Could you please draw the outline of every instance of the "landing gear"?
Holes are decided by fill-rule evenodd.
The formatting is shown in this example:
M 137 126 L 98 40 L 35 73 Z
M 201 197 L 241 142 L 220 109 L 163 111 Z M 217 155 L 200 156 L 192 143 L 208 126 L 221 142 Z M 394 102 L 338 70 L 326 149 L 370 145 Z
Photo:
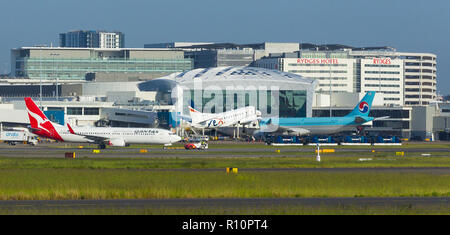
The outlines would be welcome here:
M 357 135 L 360 135 L 362 132 L 363 134 L 364 128 L 363 126 L 358 126 L 357 125 L 356 130 Z
M 107 146 L 103 143 L 99 144 L 99 146 L 100 149 L 105 149 L 106 147 Z

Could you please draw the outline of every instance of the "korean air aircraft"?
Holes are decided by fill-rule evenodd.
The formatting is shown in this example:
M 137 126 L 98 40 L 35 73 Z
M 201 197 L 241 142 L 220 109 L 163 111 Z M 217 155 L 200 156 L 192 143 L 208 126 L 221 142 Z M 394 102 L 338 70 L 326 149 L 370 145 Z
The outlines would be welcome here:
M 194 128 L 207 129 L 215 128 L 226 127 L 232 126 L 237 124 L 241 124 L 243 125 L 248 124 L 254 121 L 260 120 L 261 116 L 261 112 L 257 110 L 252 106 L 245 107 L 221 113 L 202 113 L 189 106 L 190 115 L 191 119 L 191 124 Z
M 370 112 L 371 107 L 376 91 L 369 91 L 350 113 L 343 117 L 328 117 L 294 118 L 271 118 L 267 120 L 262 120 L 260 123 L 260 129 L 258 133 L 267 132 L 265 133 L 273 132 L 292 135 L 311 135 L 332 134 L 351 129 L 371 121 L 386 118 L 386 117 L 377 118 L 377 119 L 368 116 Z
M 31 126 L 30 128 L 33 133 L 42 137 L 49 138 L 59 141 L 65 142 L 86 143 L 91 143 L 98 144 L 100 148 L 104 148 L 108 145 L 113 146 L 118 146 L 122 147 L 131 144 L 171 144 L 180 140 L 182 138 L 168 130 L 156 128 L 127 128 L 105 127 L 77 127 L 73 128 L 67 123 L 67 127 L 51 122 L 38 107 L 31 98 L 27 97 L 26 96 L 25 101 Z

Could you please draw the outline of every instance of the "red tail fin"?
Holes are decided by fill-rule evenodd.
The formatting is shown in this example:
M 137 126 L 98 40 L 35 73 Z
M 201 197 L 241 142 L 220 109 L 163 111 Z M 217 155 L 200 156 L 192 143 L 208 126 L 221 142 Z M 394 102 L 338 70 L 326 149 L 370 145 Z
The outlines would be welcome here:
M 69 131 L 71 134 L 75 134 L 75 133 L 72 128 L 69 124 L 68 122 L 67 124 Z
M 38 107 L 30 97 L 25 97 L 25 101 L 31 127 L 37 130 L 38 131 L 34 131 L 35 134 L 49 138 L 55 139 L 56 140 L 63 141 L 63 140 L 56 130 L 51 122 L 45 115 Z
M 39 123 L 42 123 L 49 119 L 45 116 L 45 115 L 38 107 L 30 97 L 24 97 L 28 114 L 30 121 L 31 127 L 34 128 L 39 128 Z

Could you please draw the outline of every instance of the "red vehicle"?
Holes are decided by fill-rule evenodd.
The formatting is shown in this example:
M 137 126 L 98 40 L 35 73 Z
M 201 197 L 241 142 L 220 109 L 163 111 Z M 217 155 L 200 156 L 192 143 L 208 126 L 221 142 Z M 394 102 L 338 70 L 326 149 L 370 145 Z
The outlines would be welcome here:
M 185 149 L 201 149 L 203 150 L 208 148 L 208 146 L 207 142 L 203 141 L 201 142 L 196 142 L 188 143 L 184 145 Z

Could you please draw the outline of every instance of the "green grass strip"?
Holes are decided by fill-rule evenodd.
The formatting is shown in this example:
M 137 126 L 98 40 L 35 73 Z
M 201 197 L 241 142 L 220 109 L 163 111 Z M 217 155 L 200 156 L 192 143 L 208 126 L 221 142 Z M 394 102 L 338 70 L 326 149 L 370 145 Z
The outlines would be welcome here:
M 70 199 L 122 199 L 167 198 L 276 198 L 317 197 L 450 197 L 450 175 L 440 174 L 377 172 L 284 172 L 274 171 L 242 172 L 236 175 L 228 175 L 223 171 L 153 171 L 131 170 L 101 170 L 79 169 L 31 169 L 11 170 L 0 170 L 0 200 L 47 200 Z
M 249 168 L 379 168 L 406 167 L 450 167 L 450 157 L 439 156 L 438 153 L 432 155 L 435 157 L 397 157 L 381 155 L 373 155 L 369 154 L 346 157 L 341 155 L 331 154 L 322 154 L 321 162 L 317 162 L 314 156 L 308 157 L 294 157 L 288 156 L 268 157 L 264 156 L 260 157 L 181 157 L 152 157 L 126 158 L 117 157 L 103 158 L 88 158 L 78 157 L 75 159 L 53 158 L 8 158 L 0 157 L 0 169 L 225 169 L 226 167 Z M 367 161 L 360 161 L 359 158 L 370 158 L 373 160 Z

